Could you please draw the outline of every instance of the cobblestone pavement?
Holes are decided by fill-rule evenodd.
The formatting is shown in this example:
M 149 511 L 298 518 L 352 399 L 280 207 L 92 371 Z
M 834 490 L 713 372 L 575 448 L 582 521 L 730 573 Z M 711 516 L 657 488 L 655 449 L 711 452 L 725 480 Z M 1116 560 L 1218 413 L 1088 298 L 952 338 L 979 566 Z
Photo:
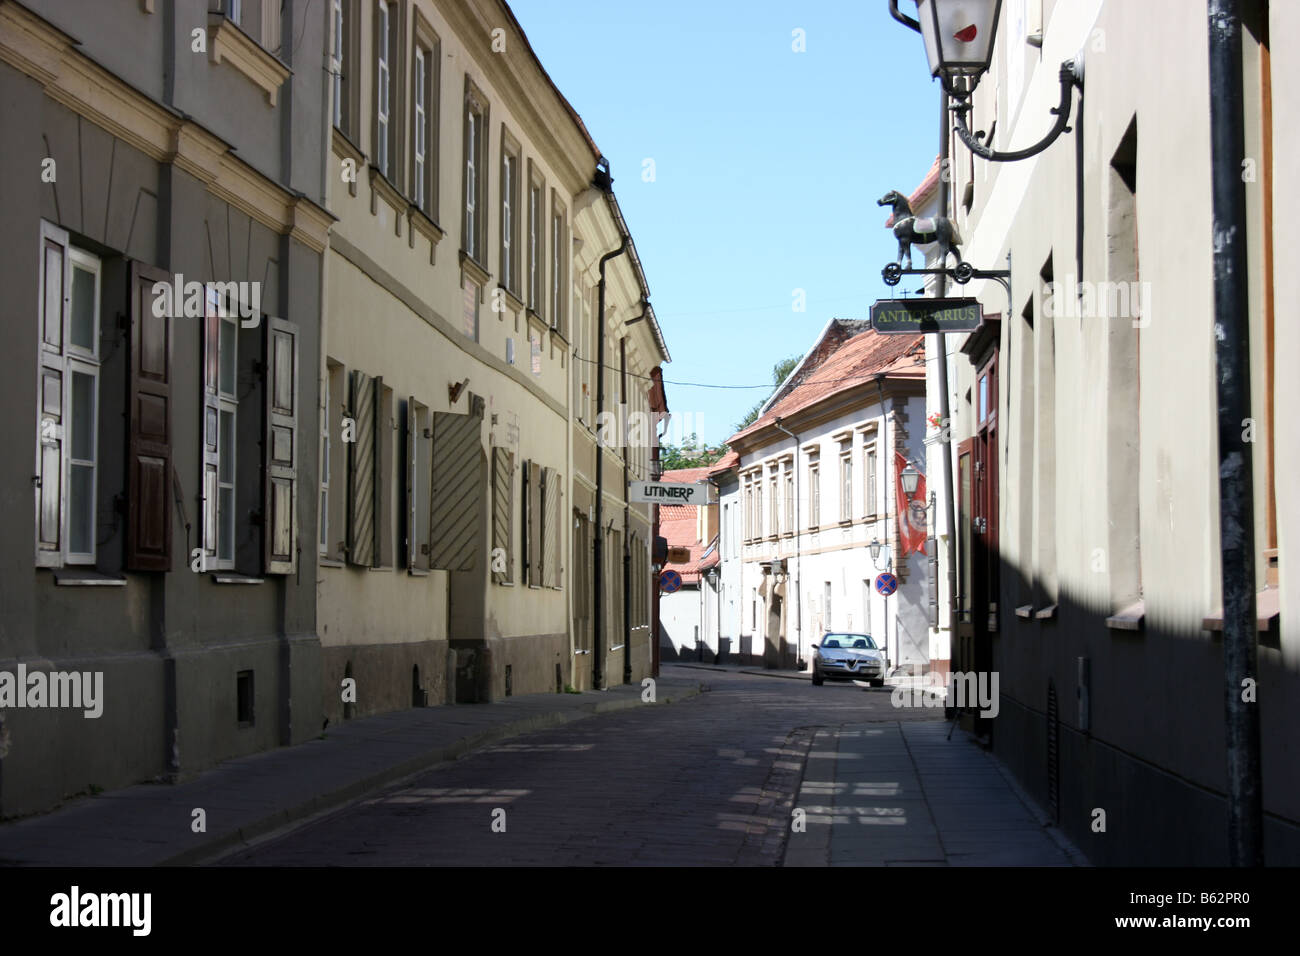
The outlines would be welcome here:
M 223 858 L 223 865 L 778 865 L 785 853 L 793 806 L 815 738 L 838 735 L 840 726 L 859 734 L 864 725 L 878 727 L 897 738 L 902 724 L 922 723 L 941 730 L 941 710 L 893 708 L 888 689 L 864 689 L 848 683 L 814 687 L 805 682 L 723 672 L 713 676 L 694 669 L 688 673 L 708 680 L 709 693 L 669 706 L 638 708 L 523 736 L 467 755 L 302 827 Z M 954 754 L 975 750 L 957 734 Z M 845 851 L 836 850 L 835 863 L 845 862 Z M 1008 788 L 1005 800 L 1018 800 Z

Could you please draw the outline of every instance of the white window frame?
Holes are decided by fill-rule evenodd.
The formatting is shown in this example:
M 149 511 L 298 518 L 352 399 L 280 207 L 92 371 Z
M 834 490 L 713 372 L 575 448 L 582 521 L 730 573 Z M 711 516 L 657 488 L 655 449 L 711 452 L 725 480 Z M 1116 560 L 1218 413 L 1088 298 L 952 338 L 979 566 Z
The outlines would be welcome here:
M 427 190 L 426 185 L 426 169 L 429 125 L 426 99 L 427 81 L 427 50 L 416 44 L 413 63 L 414 111 L 412 145 L 414 156 L 414 199 L 416 207 L 422 211 L 426 211 Z
M 100 415 L 100 310 L 102 298 L 102 263 L 100 258 L 68 244 L 64 268 L 67 272 L 68 308 L 63 331 L 66 344 L 62 381 L 63 389 L 63 438 L 61 470 L 61 518 L 62 564 L 67 565 L 94 565 L 96 560 L 97 497 L 98 483 L 98 434 Z M 72 280 L 75 269 L 80 269 L 93 275 L 91 345 L 89 349 L 73 344 L 71 334 L 72 317 L 75 307 L 72 297 L 75 284 Z M 72 474 L 74 467 L 90 468 L 91 473 L 89 511 L 89 551 L 73 552 L 71 536 L 74 510 Z M 90 459 L 74 459 L 76 413 L 73 401 L 74 392 L 73 383 L 75 375 L 87 376 L 92 380 L 91 455 Z
M 503 136 L 502 151 L 501 214 L 502 276 L 502 284 L 513 293 L 517 292 L 517 280 L 515 276 L 515 251 L 513 241 L 515 212 L 513 200 L 513 191 L 518 181 L 519 163 L 519 156 L 506 147 Z
M 550 322 L 553 329 L 559 329 L 562 312 L 562 265 L 560 253 L 563 237 L 563 214 L 552 199 L 551 232 L 552 247 L 551 290 L 551 311 Z
M 335 127 L 341 128 L 342 118 L 342 100 L 343 94 L 342 75 L 344 55 L 343 46 L 343 0 L 332 0 L 332 38 L 330 63 L 332 98 L 332 120 Z
M 209 486 L 208 466 L 202 445 L 206 442 L 206 416 L 208 401 L 203 402 L 204 421 L 200 430 L 203 504 L 202 512 L 203 526 L 200 545 L 202 549 L 203 568 L 207 570 L 231 570 L 235 568 L 237 527 L 235 521 L 239 506 L 238 485 L 238 393 L 240 316 L 238 303 L 229 298 L 223 303 L 217 290 L 208 288 L 205 298 L 206 306 L 205 324 L 215 318 L 217 322 L 215 374 L 214 390 L 203 380 L 200 388 L 213 396 L 212 406 L 217 409 L 215 473 Z M 221 381 L 222 361 L 221 330 L 226 323 L 234 328 L 235 353 L 231 358 L 234 374 L 232 391 L 223 390 Z M 222 442 L 221 420 L 227 413 L 231 418 L 231 439 L 228 445 Z M 221 530 L 224 525 L 231 536 L 228 556 L 221 553 Z M 222 490 L 230 491 L 230 507 L 228 513 L 221 508 Z M 223 465 L 228 461 L 230 479 L 222 480 Z
M 229 20 L 237 25 L 241 25 L 242 13 L 242 0 L 225 0 L 226 16 Z
M 840 521 L 852 520 L 853 479 L 852 454 L 852 445 L 846 445 L 841 447 L 839 466 L 840 464 Z
M 528 238 L 529 272 L 527 295 L 527 307 L 535 312 L 539 311 L 540 281 L 540 255 L 538 247 L 538 222 L 541 210 L 543 186 L 529 179 L 528 219 L 529 239 Z
M 467 111 L 466 164 L 465 182 L 466 228 L 466 253 L 475 260 L 479 260 L 478 243 L 477 201 L 478 185 L 478 136 L 482 121 L 481 115 L 472 108 Z
M 392 85 L 390 55 L 391 10 L 389 0 L 379 0 L 377 9 L 376 30 L 377 69 L 376 114 L 377 141 L 376 146 L 376 165 L 384 176 L 389 176 L 388 151 Z
M 865 516 L 872 516 L 878 513 L 878 500 L 877 477 L 878 459 L 875 442 L 871 441 L 864 446 L 865 495 L 864 512 Z

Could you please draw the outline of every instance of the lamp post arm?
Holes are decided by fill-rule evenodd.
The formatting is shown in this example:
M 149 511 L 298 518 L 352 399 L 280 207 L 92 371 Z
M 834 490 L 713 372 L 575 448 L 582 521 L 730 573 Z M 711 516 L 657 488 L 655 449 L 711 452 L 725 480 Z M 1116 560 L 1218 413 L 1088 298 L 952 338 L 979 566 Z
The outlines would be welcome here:
M 1068 131 L 1072 104 L 1072 92 L 1074 88 L 1083 89 L 1083 62 L 1081 58 L 1064 61 L 1060 69 L 1061 96 L 1059 105 L 1051 111 L 1057 118 L 1053 127 L 1045 137 L 1036 144 L 1019 150 L 1002 152 L 985 147 L 970 130 L 967 124 L 966 115 L 970 110 L 969 93 L 948 92 L 958 101 L 952 108 L 955 115 L 955 130 L 962 142 L 976 155 L 988 161 L 1001 162 L 1015 161 L 1031 157 L 1044 151 L 1063 133 Z
M 891 16 L 898 22 L 919 33 L 921 32 L 920 22 L 915 19 L 902 13 L 898 8 L 898 0 L 889 0 L 889 11 Z

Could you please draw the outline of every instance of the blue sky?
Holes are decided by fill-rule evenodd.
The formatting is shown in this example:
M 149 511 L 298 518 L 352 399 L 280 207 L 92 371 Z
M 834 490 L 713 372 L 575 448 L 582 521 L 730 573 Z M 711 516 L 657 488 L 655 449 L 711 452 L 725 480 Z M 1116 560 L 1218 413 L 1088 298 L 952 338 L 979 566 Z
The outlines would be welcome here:
M 611 166 L 614 186 L 640 255 L 673 362 L 664 366 L 674 438 L 683 425 L 711 444 L 727 439 L 737 422 L 767 390 L 690 387 L 680 382 L 735 386 L 770 384 L 773 363 L 805 350 L 829 317 L 866 318 L 873 300 L 890 296 L 879 271 L 897 252 L 876 199 L 894 187 L 909 194 L 926 174 L 938 150 L 938 86 L 930 80 L 920 37 L 889 18 L 886 0 L 779 2 L 727 0 L 592 3 L 573 0 L 509 0 L 546 70 L 582 117 Z M 793 52 L 795 29 L 804 30 L 806 52 Z M 806 293 L 806 312 L 793 311 L 796 288 Z M 643 161 L 654 160 L 655 181 L 643 181 Z M 918 276 L 898 289 L 921 287 Z

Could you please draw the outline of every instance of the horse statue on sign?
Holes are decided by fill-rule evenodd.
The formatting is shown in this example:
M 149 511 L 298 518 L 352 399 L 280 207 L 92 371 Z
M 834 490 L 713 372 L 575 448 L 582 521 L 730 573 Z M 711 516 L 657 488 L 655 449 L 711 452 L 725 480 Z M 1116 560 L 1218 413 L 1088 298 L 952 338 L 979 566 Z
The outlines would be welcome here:
M 940 216 L 919 218 L 914 216 L 907 198 L 897 191 L 892 189 L 877 202 L 879 206 L 893 206 L 893 232 L 899 241 L 897 266 L 901 269 L 905 262 L 908 269 L 912 268 L 911 244 L 915 243 L 923 245 L 938 243 L 942 246 L 941 267 L 946 267 L 948 252 L 955 254 L 959 265 L 963 262 L 959 249 L 962 240 L 955 223 L 949 218 Z

